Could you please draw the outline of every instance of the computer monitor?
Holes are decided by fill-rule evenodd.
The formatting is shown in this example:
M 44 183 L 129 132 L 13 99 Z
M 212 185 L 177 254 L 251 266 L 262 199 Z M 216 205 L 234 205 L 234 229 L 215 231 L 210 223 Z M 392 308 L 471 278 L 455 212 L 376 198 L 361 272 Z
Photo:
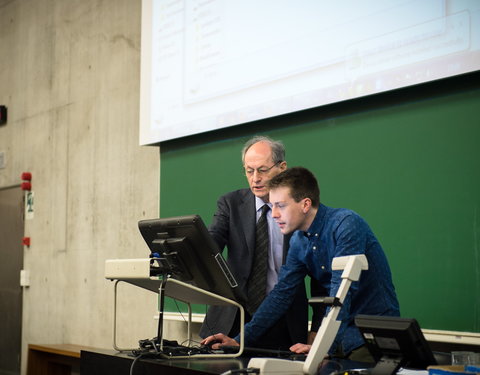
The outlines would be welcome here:
M 437 364 L 432 352 L 426 341 L 418 323 L 415 319 L 385 316 L 356 315 L 355 322 L 361 333 L 370 352 L 377 362 L 376 366 L 372 370 L 372 375 L 384 375 L 395 374 L 399 367 L 417 369 L 424 369 L 428 366 Z
M 209 233 L 203 221 L 199 215 L 182 216 L 138 221 L 139 229 L 151 252 L 151 276 L 164 275 L 188 283 L 226 298 L 237 301 L 238 297 L 236 291 L 237 283 L 217 245 Z

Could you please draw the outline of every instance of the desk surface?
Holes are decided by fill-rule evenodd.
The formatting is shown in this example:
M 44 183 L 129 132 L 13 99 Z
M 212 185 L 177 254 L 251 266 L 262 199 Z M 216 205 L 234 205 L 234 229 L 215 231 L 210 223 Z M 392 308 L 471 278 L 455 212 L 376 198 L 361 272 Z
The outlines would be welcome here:
M 168 359 L 153 359 L 143 358 L 135 363 L 135 373 L 140 374 L 157 374 L 161 372 L 165 374 L 179 375 L 184 374 L 220 374 L 229 370 L 238 369 L 246 367 L 248 363 L 249 358 L 231 359 L 176 359 L 172 360 Z M 125 353 L 120 353 L 112 350 L 81 351 L 80 372 L 81 375 L 128 375 L 132 364 L 135 358 Z
M 150 375 L 162 373 L 171 375 L 216 374 L 221 374 L 229 370 L 234 370 L 248 367 L 248 363 L 251 358 L 245 357 L 227 359 L 223 358 L 209 359 L 141 359 L 135 363 L 135 374 Z M 80 375 L 128 375 L 133 362 L 135 358 L 125 353 L 119 353 L 113 350 L 103 350 L 102 349 L 89 351 L 83 349 L 81 353 L 80 371 Z M 332 371 L 339 370 L 339 362 L 329 361 L 319 373 L 330 374 Z M 342 361 L 342 369 L 359 368 L 359 363 L 348 361 Z

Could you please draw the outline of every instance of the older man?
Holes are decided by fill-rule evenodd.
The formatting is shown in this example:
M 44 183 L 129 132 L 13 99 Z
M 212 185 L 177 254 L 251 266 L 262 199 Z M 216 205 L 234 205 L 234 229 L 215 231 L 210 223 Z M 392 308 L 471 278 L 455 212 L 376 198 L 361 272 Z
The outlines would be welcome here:
M 227 260 L 239 284 L 239 288 L 247 297 L 243 304 L 246 310 L 246 320 L 249 321 L 259 305 L 277 283 L 279 270 L 286 258 L 288 247 L 288 237 L 286 241 L 278 226 L 273 222 L 267 184 L 270 179 L 286 169 L 285 151 L 282 143 L 263 136 L 257 136 L 246 142 L 242 151 L 242 161 L 249 188 L 237 190 L 226 194 L 219 198 L 216 212 L 209 231 L 221 249 L 227 246 L 228 256 Z M 297 287 L 293 297 L 294 302 L 289 310 L 279 318 L 276 324 L 271 327 L 256 341 L 255 346 L 276 349 L 286 349 L 296 342 L 306 342 L 307 336 L 308 311 L 304 284 Z M 201 338 L 223 331 L 233 337 L 239 333 L 239 320 L 237 308 L 232 307 L 211 306 L 208 312 L 200 333 Z M 268 233 L 268 239 L 259 234 L 261 228 Z M 261 249 L 263 243 L 265 249 Z

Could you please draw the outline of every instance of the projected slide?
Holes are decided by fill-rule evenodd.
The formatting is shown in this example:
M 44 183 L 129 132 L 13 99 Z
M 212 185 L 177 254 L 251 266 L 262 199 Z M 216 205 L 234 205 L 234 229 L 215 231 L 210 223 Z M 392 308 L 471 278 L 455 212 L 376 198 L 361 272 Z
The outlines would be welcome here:
M 474 0 L 362 0 L 345 0 L 341 2 L 308 0 L 143 0 L 142 18 L 140 132 L 140 144 L 151 144 L 292 112 L 478 70 L 480 66 L 480 1 Z

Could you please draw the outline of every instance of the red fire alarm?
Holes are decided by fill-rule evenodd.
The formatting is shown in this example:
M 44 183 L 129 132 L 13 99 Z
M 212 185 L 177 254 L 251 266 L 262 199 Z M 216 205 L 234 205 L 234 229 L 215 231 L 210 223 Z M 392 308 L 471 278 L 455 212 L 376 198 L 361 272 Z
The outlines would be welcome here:
M 31 191 L 32 187 L 31 181 L 32 179 L 32 174 L 29 172 L 24 172 L 21 174 L 21 178 L 23 181 L 21 184 L 21 189 L 25 191 Z
M 7 107 L 3 105 L 0 105 L 0 125 L 2 125 L 6 123 L 7 121 Z
M 31 240 L 30 237 L 23 237 L 22 242 L 24 246 L 30 247 Z
M 22 182 L 21 185 L 21 189 L 25 191 L 30 191 L 31 189 L 31 183 L 29 182 Z

